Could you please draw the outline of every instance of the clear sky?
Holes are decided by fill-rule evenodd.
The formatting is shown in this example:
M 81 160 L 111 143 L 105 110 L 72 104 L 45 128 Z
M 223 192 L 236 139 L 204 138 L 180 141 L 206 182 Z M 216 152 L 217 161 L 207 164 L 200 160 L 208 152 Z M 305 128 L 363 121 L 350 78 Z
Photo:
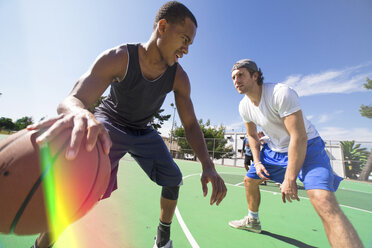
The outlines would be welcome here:
M 183 2 L 195 14 L 199 25 L 194 43 L 189 50 L 189 54 L 180 60 L 191 81 L 193 102 L 198 119 L 210 120 L 213 125 L 225 125 L 228 131 L 243 131 L 243 124 L 238 112 L 238 105 L 242 97 L 236 92 L 231 79 L 230 69 L 237 59 L 248 58 L 255 60 L 263 72 L 266 82 L 284 82 L 292 86 L 299 94 L 304 113 L 316 127 L 324 139 L 343 140 L 372 141 L 372 120 L 361 116 L 358 110 L 361 104 L 372 105 L 372 91 L 362 88 L 367 76 L 372 79 L 372 0 L 317 0 L 309 1 L 287 0 L 188 0 Z M 167 1 L 155 0 L 116 0 L 94 1 L 89 0 L 39 1 L 15 1 L 0 1 L 0 84 L 0 117 L 9 117 L 15 120 L 24 116 L 32 116 L 35 121 L 45 116 L 50 117 L 55 116 L 58 103 L 68 94 L 79 77 L 87 70 L 102 51 L 124 43 L 146 42 L 150 36 L 155 15 L 159 7 Z M 174 114 L 170 104 L 175 100 L 172 92 L 167 98 L 163 106 L 166 114 Z M 171 125 L 171 120 L 164 125 L 161 133 L 167 137 Z M 181 125 L 177 114 L 175 121 Z

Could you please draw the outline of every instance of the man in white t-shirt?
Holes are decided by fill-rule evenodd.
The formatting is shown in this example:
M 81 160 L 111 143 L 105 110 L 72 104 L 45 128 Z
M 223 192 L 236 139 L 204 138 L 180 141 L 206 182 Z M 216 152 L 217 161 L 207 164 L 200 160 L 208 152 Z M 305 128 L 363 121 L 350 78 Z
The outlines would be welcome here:
M 260 193 L 259 186 L 262 181 L 269 179 L 281 183 L 281 192 L 283 202 L 295 200 L 299 201 L 296 181 L 297 177 L 302 181 L 312 204 L 322 221 L 329 241 L 332 247 L 363 247 L 358 235 L 350 222 L 340 208 L 334 194 L 342 179 L 333 173 L 329 159 L 324 149 L 325 145 L 314 126 L 303 116 L 297 93 L 286 85 L 280 83 L 276 84 L 263 83 L 263 77 L 255 62 L 247 59 L 243 59 L 235 63 L 232 69 L 232 79 L 238 93 L 245 95 L 239 106 L 239 112 L 246 126 L 248 138 L 254 161 L 254 166 L 251 166 L 244 179 L 248 208 L 248 215 L 241 220 L 230 221 L 229 225 L 235 228 L 248 230 L 259 233 L 261 232 L 261 226 L 258 216 L 258 211 L 260 203 Z M 260 142 L 257 133 L 257 126 L 260 126 L 269 138 L 260 151 Z

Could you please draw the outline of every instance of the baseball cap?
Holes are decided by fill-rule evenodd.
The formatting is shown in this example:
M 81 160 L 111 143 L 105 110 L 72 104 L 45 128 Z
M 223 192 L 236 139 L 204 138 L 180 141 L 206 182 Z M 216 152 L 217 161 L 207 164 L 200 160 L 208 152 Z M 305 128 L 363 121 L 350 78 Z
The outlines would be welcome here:
M 254 71 L 258 71 L 258 68 L 255 62 L 249 59 L 242 59 L 238 61 L 237 61 L 232 68 L 231 72 L 232 71 L 237 70 L 237 69 L 242 68 L 246 68 Z

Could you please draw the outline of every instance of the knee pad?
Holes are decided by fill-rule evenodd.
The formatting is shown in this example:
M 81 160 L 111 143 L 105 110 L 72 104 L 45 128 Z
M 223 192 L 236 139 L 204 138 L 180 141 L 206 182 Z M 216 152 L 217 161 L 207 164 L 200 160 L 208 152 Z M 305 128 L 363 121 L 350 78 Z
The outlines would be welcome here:
M 162 197 L 163 197 L 169 200 L 177 200 L 178 198 L 179 190 L 179 186 L 172 186 L 174 187 L 167 186 L 163 186 L 162 189 L 162 194 L 161 192 Z

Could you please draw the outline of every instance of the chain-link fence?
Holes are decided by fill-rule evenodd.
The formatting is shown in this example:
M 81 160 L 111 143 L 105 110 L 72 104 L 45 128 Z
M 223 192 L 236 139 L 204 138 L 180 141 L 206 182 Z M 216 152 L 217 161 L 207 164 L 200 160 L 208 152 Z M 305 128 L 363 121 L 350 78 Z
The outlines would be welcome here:
M 330 159 L 332 168 L 336 174 L 344 178 L 359 179 L 363 169 L 367 166 L 369 156 L 372 151 L 372 142 L 362 142 L 354 141 L 354 147 L 346 147 L 343 141 L 329 140 L 324 140 L 326 145 L 326 151 Z M 226 134 L 224 139 L 209 138 L 205 139 L 210 157 L 216 165 L 217 164 L 231 166 L 244 167 L 244 154 L 242 155 L 243 142 L 244 138 L 244 133 L 229 133 L 231 134 Z M 198 161 L 194 151 L 189 147 L 185 137 L 173 137 L 172 140 L 165 138 L 165 142 L 173 157 L 179 159 Z M 372 181 L 372 178 L 370 171 L 367 177 Z

